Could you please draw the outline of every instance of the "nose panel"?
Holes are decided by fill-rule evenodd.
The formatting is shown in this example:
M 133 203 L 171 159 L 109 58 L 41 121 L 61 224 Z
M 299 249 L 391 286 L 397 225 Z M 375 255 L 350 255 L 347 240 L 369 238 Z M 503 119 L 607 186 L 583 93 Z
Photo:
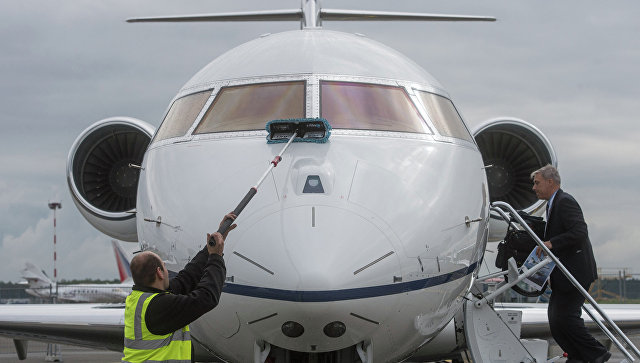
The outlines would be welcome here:
M 243 287 L 244 291 L 237 290 L 254 298 L 244 302 L 238 314 L 255 335 L 278 346 L 299 351 L 308 351 L 338 346 L 347 347 L 360 341 L 382 325 L 396 308 L 396 295 L 377 296 L 385 305 L 369 304 L 366 299 L 371 293 L 371 289 L 382 289 L 395 283 L 392 277 L 400 275 L 400 267 L 397 255 L 388 239 L 372 221 L 346 209 L 324 206 L 297 206 L 273 213 L 253 222 L 251 227 L 241 235 L 228 260 L 228 276 L 234 276 L 234 285 Z M 287 337 L 282 331 L 282 324 L 291 321 L 304 325 L 304 334 L 295 338 Z M 338 338 L 328 336 L 323 332 L 327 324 L 337 321 L 345 324 L 346 333 Z
M 282 210 L 268 215 L 258 220 L 243 222 L 252 225 L 240 237 L 228 261 L 229 273 L 234 275 L 234 282 L 280 289 L 300 291 L 319 291 L 354 288 L 393 283 L 393 276 L 398 274 L 399 264 L 392 245 L 382 231 L 375 225 L 374 220 L 367 219 L 349 210 L 326 206 L 299 206 Z

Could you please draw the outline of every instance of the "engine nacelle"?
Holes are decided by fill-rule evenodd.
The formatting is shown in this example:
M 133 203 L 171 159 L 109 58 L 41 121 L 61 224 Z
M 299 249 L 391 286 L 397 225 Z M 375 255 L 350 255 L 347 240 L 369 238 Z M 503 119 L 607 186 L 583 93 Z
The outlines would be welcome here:
M 115 117 L 98 121 L 86 129 L 77 137 L 70 150 L 67 163 L 67 180 L 74 202 L 87 221 L 100 231 L 116 239 L 134 242 L 138 240 L 135 213 L 137 189 L 140 169 L 129 167 L 129 164 L 141 165 L 148 146 L 155 131 L 154 127 L 144 121 L 127 117 Z
M 539 215 L 545 202 L 538 199 L 532 189 L 532 182 L 529 176 L 532 172 L 547 164 L 557 166 L 557 160 L 555 152 L 549 140 L 539 129 L 524 120 L 504 117 L 490 120 L 480 126 L 473 134 L 481 152 L 486 169 L 490 198 L 491 202 L 502 201 L 509 203 L 517 210 L 523 210 L 529 213 Z M 490 241 L 500 240 L 505 236 L 507 224 L 493 218 L 490 225 Z

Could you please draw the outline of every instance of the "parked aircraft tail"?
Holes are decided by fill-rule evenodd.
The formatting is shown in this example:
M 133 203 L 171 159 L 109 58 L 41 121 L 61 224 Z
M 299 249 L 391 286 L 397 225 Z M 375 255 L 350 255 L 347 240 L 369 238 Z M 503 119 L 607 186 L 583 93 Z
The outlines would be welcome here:
M 46 273 L 37 266 L 30 262 L 26 262 L 25 267 L 21 272 L 21 276 L 26 280 L 28 287 L 25 291 L 29 294 L 38 297 L 47 297 L 51 295 L 52 290 L 55 290 L 55 285 L 46 274 Z
M 131 273 L 129 261 L 126 254 L 122 248 L 116 240 L 112 240 L 112 245 L 113 247 L 121 283 L 127 280 L 131 280 Z
M 26 262 L 25 267 L 21 272 L 21 276 L 26 279 L 29 284 L 30 288 L 41 287 L 49 287 L 52 283 L 52 282 L 45 272 L 31 262 Z

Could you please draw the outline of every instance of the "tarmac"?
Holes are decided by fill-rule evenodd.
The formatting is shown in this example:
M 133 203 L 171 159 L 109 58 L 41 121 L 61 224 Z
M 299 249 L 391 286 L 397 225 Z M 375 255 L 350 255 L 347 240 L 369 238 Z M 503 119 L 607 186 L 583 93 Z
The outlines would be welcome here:
M 121 352 L 117 352 L 105 350 L 99 350 L 66 345 L 59 345 L 60 349 L 60 357 L 63 362 L 74 363 L 86 362 L 105 363 L 110 363 L 121 362 L 123 355 Z M 45 356 L 48 344 L 34 341 L 29 341 L 27 359 L 22 361 L 18 360 L 14 345 L 12 340 L 4 337 L 0 337 L 0 363 L 19 362 L 45 362 Z M 621 362 L 625 357 L 614 345 L 610 349 L 612 357 L 608 362 Z M 562 355 L 562 351 L 557 345 L 553 344 L 550 349 L 551 357 Z M 640 347 L 640 335 L 628 336 L 636 347 Z M 558 362 L 564 362 L 566 359 L 559 359 Z
M 595 337 L 608 348 L 612 355 L 608 362 L 611 363 L 615 363 L 622 362 L 626 358 L 624 354 L 614 345 L 607 341 L 599 334 L 593 336 Z M 562 354 L 562 349 L 551 339 L 550 346 L 550 358 L 558 356 Z M 634 344 L 636 348 L 640 349 L 640 334 L 628 334 L 629 340 Z M 639 360 L 629 348 L 628 350 L 631 355 L 637 362 Z M 561 359 L 557 362 L 565 362 L 566 359 Z M 621 342 L 623 340 L 619 339 Z
M 111 363 L 120 362 L 123 356 L 122 352 L 117 352 L 105 350 L 96 350 L 91 348 L 87 348 L 65 345 L 59 345 L 61 361 L 69 363 L 84 363 L 88 362 L 103 363 Z M 15 362 L 44 362 L 48 344 L 34 341 L 29 341 L 27 359 L 23 360 L 18 360 L 13 341 L 10 338 L 0 337 L 0 362 L 4 363 Z

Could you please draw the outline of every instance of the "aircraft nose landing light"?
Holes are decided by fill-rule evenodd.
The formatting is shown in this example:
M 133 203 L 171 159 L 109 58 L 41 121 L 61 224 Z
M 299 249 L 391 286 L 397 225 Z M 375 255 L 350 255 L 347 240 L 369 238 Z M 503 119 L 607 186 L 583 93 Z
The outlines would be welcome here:
M 282 325 L 281 329 L 284 335 L 291 338 L 296 338 L 300 336 L 304 333 L 304 327 L 300 324 L 296 322 L 292 321 L 287 321 Z
M 341 336 L 346 332 L 346 328 L 345 324 L 339 321 L 333 321 L 335 322 L 328 323 L 323 329 L 324 334 L 329 337 L 332 338 L 337 338 Z
M 323 193 L 325 192 L 319 175 L 308 175 L 303 189 L 303 193 Z

